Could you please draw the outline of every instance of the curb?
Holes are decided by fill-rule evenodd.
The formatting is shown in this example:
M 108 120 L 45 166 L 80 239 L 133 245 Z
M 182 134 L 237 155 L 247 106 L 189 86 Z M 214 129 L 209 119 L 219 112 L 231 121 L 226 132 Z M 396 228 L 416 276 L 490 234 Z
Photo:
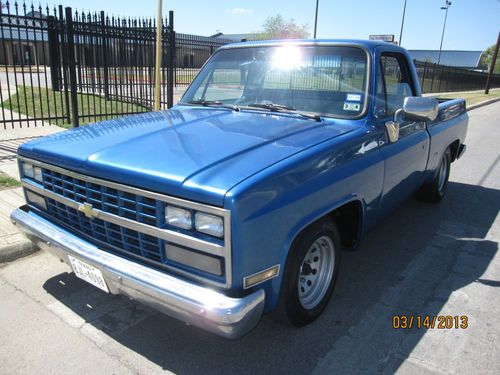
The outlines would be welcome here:
M 30 240 L 26 239 L 6 246 L 0 247 L 0 264 L 10 262 L 22 257 L 30 255 L 39 250 Z
M 467 106 L 467 111 L 468 111 L 485 106 L 496 102 L 500 101 L 500 97 L 498 98 L 494 98 L 483 101 L 472 105 L 468 107 Z

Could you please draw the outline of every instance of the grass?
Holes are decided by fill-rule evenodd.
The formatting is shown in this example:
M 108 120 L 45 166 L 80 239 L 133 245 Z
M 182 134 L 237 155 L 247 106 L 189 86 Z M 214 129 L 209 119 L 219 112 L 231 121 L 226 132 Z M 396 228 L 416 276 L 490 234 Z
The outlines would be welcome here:
M 468 106 L 490 99 L 496 98 L 500 98 L 500 89 L 491 89 L 488 95 L 484 95 L 484 91 L 472 92 L 457 92 L 449 94 L 444 95 L 436 94 L 437 97 L 442 98 L 450 98 L 448 99 L 457 98 L 464 98 L 466 101 L 466 105 Z
M 27 86 L 18 86 L 17 93 L 13 95 L 7 100 L 2 103 L 2 107 L 33 118 L 45 118 L 62 117 L 59 119 L 50 120 L 50 123 L 67 128 L 73 127 L 70 121 L 69 123 L 66 117 L 67 113 L 64 92 L 50 90 L 52 89 Z M 145 107 L 136 104 L 114 100 L 108 100 L 98 95 L 77 93 L 78 109 L 79 115 L 92 115 L 89 117 L 80 118 L 80 124 L 85 124 L 97 121 L 123 116 L 124 115 L 113 115 L 113 113 L 126 113 L 143 112 L 147 110 Z
M 18 187 L 21 186 L 21 183 L 15 179 L 8 176 L 2 173 L 0 173 L 0 190 L 1 190 Z

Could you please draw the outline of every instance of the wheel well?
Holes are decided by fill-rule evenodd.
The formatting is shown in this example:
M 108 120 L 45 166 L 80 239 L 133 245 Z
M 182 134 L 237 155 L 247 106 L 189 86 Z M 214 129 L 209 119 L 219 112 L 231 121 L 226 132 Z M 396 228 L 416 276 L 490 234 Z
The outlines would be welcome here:
M 353 249 L 357 244 L 360 238 L 360 226 L 362 214 L 362 206 L 360 201 L 352 201 L 336 209 L 328 214 L 336 223 L 339 229 L 342 246 L 348 249 Z
M 451 154 L 451 162 L 453 162 L 458 154 L 459 147 L 460 145 L 460 141 L 458 140 L 456 140 L 449 146 Z

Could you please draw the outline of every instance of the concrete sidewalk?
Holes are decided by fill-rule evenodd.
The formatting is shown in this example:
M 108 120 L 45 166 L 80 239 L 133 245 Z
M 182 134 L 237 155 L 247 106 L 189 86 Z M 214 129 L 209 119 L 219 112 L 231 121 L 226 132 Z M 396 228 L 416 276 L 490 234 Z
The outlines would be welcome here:
M 10 214 L 12 210 L 26 203 L 21 188 L 10 189 L 0 190 L 0 263 L 11 261 L 15 259 L 29 254 L 36 251 L 31 242 L 24 237 L 10 221 Z M 16 124 L 14 127 L 7 125 L 6 129 L 0 129 L 0 172 L 19 180 L 19 175 L 17 163 L 17 149 L 22 143 L 63 130 L 62 128 L 37 121 L 35 126 L 35 121 L 31 120 L 26 120 Z M 18 114 L 13 114 L 15 116 L 26 117 Z
M 0 191 L 0 263 L 8 262 L 32 253 L 37 250 L 30 241 L 25 238 L 19 231 L 17 227 L 10 222 L 10 213 L 16 208 L 24 204 L 25 202 L 22 190 L 22 188 L 14 188 Z

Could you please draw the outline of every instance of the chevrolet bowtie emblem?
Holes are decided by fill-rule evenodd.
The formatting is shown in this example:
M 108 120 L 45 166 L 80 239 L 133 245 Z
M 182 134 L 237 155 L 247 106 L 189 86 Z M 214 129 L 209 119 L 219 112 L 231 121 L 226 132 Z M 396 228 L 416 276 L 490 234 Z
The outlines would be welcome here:
M 87 203 L 83 203 L 78 206 L 78 211 L 84 213 L 84 214 L 87 218 L 92 219 L 97 218 L 99 214 L 99 211 L 93 208 L 92 204 Z

